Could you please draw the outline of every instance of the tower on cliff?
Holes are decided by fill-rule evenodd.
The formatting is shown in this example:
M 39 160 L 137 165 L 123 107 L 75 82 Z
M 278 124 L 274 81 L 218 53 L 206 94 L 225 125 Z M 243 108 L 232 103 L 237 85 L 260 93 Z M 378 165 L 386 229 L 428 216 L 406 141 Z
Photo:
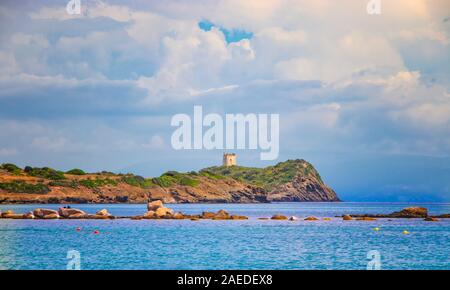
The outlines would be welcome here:
M 232 153 L 224 153 L 223 158 L 223 166 L 232 166 L 237 165 L 236 158 L 236 154 Z

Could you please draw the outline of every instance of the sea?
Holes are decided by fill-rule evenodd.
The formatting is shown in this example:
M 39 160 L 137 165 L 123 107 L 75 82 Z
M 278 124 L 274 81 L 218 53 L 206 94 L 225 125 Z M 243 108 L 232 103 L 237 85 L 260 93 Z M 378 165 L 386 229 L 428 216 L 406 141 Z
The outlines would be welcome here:
M 320 203 L 224 204 L 172 204 L 167 206 L 177 211 L 189 214 L 199 214 L 203 211 L 227 210 L 230 214 L 247 215 L 249 220 L 222 221 L 208 220 L 133 220 L 127 219 L 105 220 L 14 220 L 0 219 L 0 269 L 168 269 L 358 269 L 450 269 L 450 219 L 442 219 L 437 222 L 427 222 L 420 219 L 379 219 L 375 221 L 345 221 L 335 217 L 345 214 L 362 214 L 389 213 L 411 206 L 427 207 L 431 215 L 450 213 L 450 203 Z M 92 213 L 104 208 L 115 216 L 130 216 L 143 214 L 146 210 L 146 204 L 82 204 L 70 206 Z M 10 209 L 18 213 L 24 213 L 39 207 L 57 209 L 61 205 L 0 205 L 1 212 Z M 298 221 L 261 220 L 257 218 L 270 217 L 275 214 L 300 217 Z M 308 216 L 319 217 L 320 221 L 303 221 Z M 324 221 L 322 217 L 331 217 L 331 221 Z

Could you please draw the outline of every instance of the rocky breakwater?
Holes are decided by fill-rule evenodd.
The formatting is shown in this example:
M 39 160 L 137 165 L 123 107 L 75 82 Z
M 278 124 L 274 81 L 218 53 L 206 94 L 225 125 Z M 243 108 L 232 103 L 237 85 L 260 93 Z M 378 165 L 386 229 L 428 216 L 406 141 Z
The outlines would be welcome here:
M 88 214 L 83 211 L 78 209 L 66 208 L 60 208 L 57 212 L 56 210 L 39 208 L 24 214 L 15 213 L 11 210 L 8 210 L 0 214 L 0 218 L 7 219 L 42 219 L 46 220 L 57 219 L 113 219 L 117 218 L 112 215 L 105 209 L 103 209 L 94 214 Z
M 450 214 L 446 214 L 434 216 L 429 216 L 428 209 L 421 207 L 410 207 L 388 214 L 358 214 L 344 215 L 343 218 L 345 220 L 352 220 L 354 217 L 357 220 L 362 220 L 369 221 L 376 220 L 376 218 L 422 218 L 426 221 L 437 221 L 441 218 L 450 218 Z
M 148 211 L 143 215 L 141 216 L 132 217 L 132 219 L 183 219 L 198 220 L 202 219 L 221 220 L 245 220 L 249 218 L 245 216 L 235 215 L 230 214 L 224 210 L 220 210 L 216 213 L 212 212 L 204 212 L 198 215 L 191 215 L 185 214 L 181 212 L 175 212 L 171 209 L 164 206 L 163 202 L 161 200 L 157 200 L 148 203 L 147 208 Z

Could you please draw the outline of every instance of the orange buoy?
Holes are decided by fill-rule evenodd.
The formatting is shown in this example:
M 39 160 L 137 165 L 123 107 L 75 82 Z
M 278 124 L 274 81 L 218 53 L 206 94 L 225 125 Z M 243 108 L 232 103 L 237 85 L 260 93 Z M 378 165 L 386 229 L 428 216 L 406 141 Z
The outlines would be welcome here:
M 81 231 L 81 227 L 77 227 L 76 230 L 77 231 Z

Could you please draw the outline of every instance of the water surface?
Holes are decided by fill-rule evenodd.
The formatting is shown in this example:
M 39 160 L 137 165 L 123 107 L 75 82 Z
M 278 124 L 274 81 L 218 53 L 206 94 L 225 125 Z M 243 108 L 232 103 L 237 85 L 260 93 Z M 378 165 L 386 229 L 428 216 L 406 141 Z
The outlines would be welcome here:
M 269 204 L 192 204 L 168 205 L 175 210 L 190 214 L 227 209 L 230 213 L 250 216 L 249 220 L 240 221 L 140 220 L 0 220 L 0 269 L 65 269 L 68 262 L 67 251 L 74 250 L 81 252 L 81 269 L 365 269 L 369 260 L 366 256 L 370 250 L 377 250 L 381 254 L 381 269 L 450 269 L 450 219 L 438 222 L 425 222 L 420 219 L 382 219 L 371 222 L 353 221 L 345 222 L 340 219 L 314 222 L 300 221 L 260 221 L 256 217 L 268 217 L 274 214 L 303 217 L 313 215 L 317 217 L 332 217 L 349 213 L 388 213 L 410 206 L 423 206 L 428 208 L 431 214 L 450 213 L 450 204 L 359 203 L 273 203 Z M 146 211 L 146 205 L 126 205 L 120 204 L 96 205 L 71 205 L 91 213 L 106 207 L 113 215 L 124 216 L 139 215 Z M 12 209 L 16 212 L 27 212 L 43 205 L 0 205 L 0 210 Z M 43 207 L 57 209 L 60 205 L 46 205 Z M 409 235 L 401 234 L 408 229 Z M 97 229 L 101 234 L 94 234 Z M 375 226 L 381 230 L 375 231 Z

